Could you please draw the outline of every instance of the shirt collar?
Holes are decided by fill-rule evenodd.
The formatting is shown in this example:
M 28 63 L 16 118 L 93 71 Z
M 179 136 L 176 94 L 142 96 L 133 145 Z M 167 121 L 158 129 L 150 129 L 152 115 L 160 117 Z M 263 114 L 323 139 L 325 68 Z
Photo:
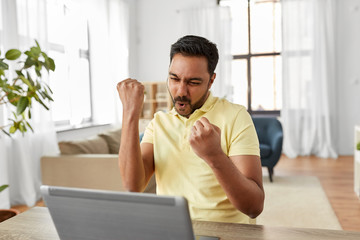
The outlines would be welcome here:
M 217 97 L 214 97 L 211 92 L 211 90 L 207 99 L 203 105 L 200 109 L 196 109 L 203 112 L 208 112 L 214 105 L 217 99 Z M 176 116 L 177 115 L 182 116 L 175 110 L 174 106 L 169 113 Z

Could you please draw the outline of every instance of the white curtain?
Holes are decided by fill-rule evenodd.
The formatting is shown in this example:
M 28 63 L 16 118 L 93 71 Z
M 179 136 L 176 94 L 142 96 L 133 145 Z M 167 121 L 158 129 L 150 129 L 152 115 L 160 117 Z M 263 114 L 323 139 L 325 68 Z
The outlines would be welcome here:
M 5 184 L 9 184 L 10 188 L 0 194 L 1 199 L 0 208 L 7 208 L 11 205 L 24 204 L 30 206 L 34 205 L 41 197 L 39 189 L 41 184 L 40 165 L 40 157 L 45 154 L 52 154 L 58 152 L 55 129 L 51 120 L 51 116 L 50 112 L 43 109 L 35 103 L 33 108 L 31 124 L 34 130 L 34 134 L 30 131 L 23 136 L 20 134 L 16 134 L 11 138 L 4 135 L 0 135 L 0 181 L 0 185 Z M 13 48 L 17 48 L 24 50 L 35 44 L 35 39 L 37 39 L 44 52 L 47 50 L 46 27 L 46 14 L 44 14 L 46 7 L 46 0 L 2 0 L 1 5 L 2 28 L 1 29 L 0 44 L 3 51 Z M 3 106 L 0 112 L 0 124 L 6 124 L 10 112 Z
M 217 45 L 219 52 L 219 62 L 215 71 L 217 75 L 211 90 L 214 95 L 220 97 L 224 97 L 231 101 L 232 101 L 231 67 L 232 56 L 231 53 L 231 26 L 230 9 L 227 7 L 213 6 L 207 7 L 179 10 L 180 18 L 180 32 L 184 35 L 190 34 L 193 35 L 198 35 L 204 37 L 213 42 Z
M 283 108 L 281 112 L 281 116 L 284 132 L 284 141 L 283 150 L 286 155 L 290 157 L 294 157 L 304 155 L 314 155 L 325 158 L 328 157 L 337 158 L 337 152 L 335 147 L 337 134 L 336 129 L 336 88 L 335 79 L 336 75 L 335 68 L 335 0 L 282 0 L 283 28 L 283 49 L 282 53 L 283 69 Z
M 113 101 L 112 103 L 114 115 L 113 121 L 114 125 L 120 125 L 122 120 L 122 105 L 119 99 L 118 93 L 116 89 L 116 84 L 120 81 L 129 77 L 129 41 L 130 35 L 129 31 L 130 19 L 130 14 L 129 3 L 124 1 L 112 0 L 109 3 L 109 40 L 110 40 L 109 44 L 111 48 L 109 52 L 110 60 L 110 88 L 113 94 Z
M 121 120 L 121 106 L 116 88 L 116 83 L 128 77 L 129 39 L 129 5 L 127 1 L 117 0 L 82 0 L 86 7 L 86 14 L 88 14 L 89 24 L 90 44 L 91 48 L 90 55 L 91 69 L 92 83 L 93 113 L 94 121 L 98 123 L 109 123 L 120 124 Z

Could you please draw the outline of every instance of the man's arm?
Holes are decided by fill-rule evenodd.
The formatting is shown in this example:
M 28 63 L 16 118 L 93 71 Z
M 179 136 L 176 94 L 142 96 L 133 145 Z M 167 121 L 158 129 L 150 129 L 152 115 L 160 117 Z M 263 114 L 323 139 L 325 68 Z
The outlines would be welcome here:
M 258 156 L 242 155 L 229 157 L 221 150 L 221 144 L 220 129 L 216 126 L 212 124 L 205 118 L 202 118 L 196 122 L 192 130 L 190 138 L 190 143 L 194 152 L 208 164 L 212 169 L 219 182 L 232 204 L 239 210 L 250 217 L 253 218 L 257 217 L 263 210 L 264 198 L 265 197 L 262 182 L 262 172 L 260 159 Z
M 148 143 L 143 143 L 140 148 L 139 131 L 138 129 L 141 110 L 143 105 L 144 97 L 144 87 L 141 83 L 134 79 L 127 79 L 117 84 L 117 89 L 123 105 L 123 116 L 122 123 L 121 142 L 119 152 L 119 166 L 122 179 L 124 186 L 128 191 L 137 192 L 142 192 L 145 188 L 154 171 L 153 152 L 153 145 Z
M 240 156 L 235 156 L 229 157 L 224 154 L 223 156 L 218 156 L 217 159 L 211 160 L 207 160 L 219 163 L 211 165 L 213 171 L 232 204 L 239 210 L 250 217 L 253 218 L 257 217 L 263 210 L 264 196 L 264 192 L 262 184 L 262 175 L 260 159 L 258 156 L 252 156 L 248 155 Z

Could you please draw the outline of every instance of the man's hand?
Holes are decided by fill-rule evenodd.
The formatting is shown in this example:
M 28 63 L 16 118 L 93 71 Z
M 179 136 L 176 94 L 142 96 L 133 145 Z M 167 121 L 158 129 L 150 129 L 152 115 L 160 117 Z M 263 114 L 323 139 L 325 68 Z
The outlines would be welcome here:
M 117 84 L 117 90 L 119 94 L 120 99 L 123 105 L 123 109 L 124 111 L 127 115 L 131 115 L 135 114 L 135 116 L 140 116 L 144 100 L 144 93 L 145 89 L 144 85 L 139 82 L 135 79 L 131 79 L 129 78 L 122 81 Z
M 254 155 L 240 155 L 228 157 L 223 151 L 221 147 L 221 130 L 215 125 L 210 123 L 208 119 L 203 117 L 195 123 L 192 129 L 189 141 L 194 152 L 208 164 L 211 168 L 230 201 L 237 209 L 252 218 L 256 217 L 263 211 L 264 197 L 264 192 L 262 184 L 262 174 L 260 158 Z
M 191 146 L 193 150 L 199 157 L 203 159 L 210 165 L 209 159 L 214 159 L 221 154 L 225 154 L 221 148 L 221 132 L 220 128 L 215 125 L 211 124 L 207 118 L 203 117 L 197 121 L 192 128 L 189 141 Z

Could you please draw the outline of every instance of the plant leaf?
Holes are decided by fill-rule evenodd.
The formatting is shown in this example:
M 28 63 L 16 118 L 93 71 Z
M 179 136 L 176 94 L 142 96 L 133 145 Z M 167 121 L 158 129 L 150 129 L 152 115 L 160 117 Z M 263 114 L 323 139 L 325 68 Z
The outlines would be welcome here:
M 25 132 L 27 131 L 25 124 L 22 122 L 20 122 L 19 127 L 20 132 L 24 133 Z
M 4 185 L 0 186 L 0 192 L 1 192 L 7 188 L 8 187 L 10 186 L 8 185 Z
M 49 107 L 46 106 L 43 101 L 39 98 L 35 100 L 37 100 L 46 110 L 49 110 Z
M 9 60 L 14 60 L 18 59 L 21 55 L 21 51 L 20 51 L 17 49 L 11 49 L 7 51 L 5 55 L 5 58 Z
M 35 84 L 31 77 L 30 73 L 27 71 L 27 78 L 32 86 L 36 85 Z
M 14 115 L 15 120 L 17 120 L 17 116 L 14 111 L 13 113 L 12 111 L 13 117 Z M 15 123 L 14 119 L 13 122 Z M 11 120 L 13 119 L 8 119 Z
M 56 67 L 55 64 L 54 60 L 53 59 L 49 57 L 48 59 L 49 63 L 49 69 L 54 72 Z
M 34 56 L 37 58 L 38 58 L 41 52 L 41 51 L 40 47 L 36 46 L 38 47 L 31 47 L 30 51 L 33 55 Z
M 17 130 L 15 126 L 11 126 L 9 130 L 9 133 L 13 134 L 13 132 L 14 134 L 16 130 Z
M 41 67 L 36 66 L 35 69 L 35 71 L 38 77 L 41 77 L 41 71 L 40 73 Z
M 10 92 L 7 97 L 11 104 L 15 106 L 17 106 L 18 100 L 17 101 L 18 95 L 13 92 Z
M 5 70 L 7 70 L 9 68 L 8 64 L 4 62 L 1 60 L 0 61 L 0 69 Z
M 26 121 L 27 126 L 31 129 L 32 132 L 34 132 L 33 128 L 32 127 L 29 122 Z M 30 111 L 29 110 L 29 112 L 30 112 Z
M 3 133 L 5 133 L 7 136 L 11 137 L 11 135 L 3 129 L 1 129 Z
M 41 92 L 46 96 L 43 98 L 46 98 L 50 100 L 50 101 L 54 101 L 52 97 L 45 91 Z M 45 90 L 46 90 L 46 89 L 45 88 Z
M 18 115 L 22 114 L 29 105 L 29 99 L 26 97 L 21 97 L 17 105 L 17 109 L 16 114 Z
M 53 93 L 53 92 L 49 86 L 49 85 L 45 83 L 45 85 L 50 92 L 52 95 Z
M 28 57 L 25 62 L 24 68 L 29 68 L 33 66 L 36 62 L 32 57 Z
M 23 72 L 22 74 L 21 70 L 17 70 L 14 72 L 16 72 L 18 76 L 23 76 Z
M 30 82 L 28 78 L 27 80 L 27 78 L 23 76 L 19 76 L 19 77 L 21 80 L 22 82 L 23 80 L 23 84 L 24 82 L 27 86 L 28 84 L 28 87 L 32 87 L 31 83 Z

